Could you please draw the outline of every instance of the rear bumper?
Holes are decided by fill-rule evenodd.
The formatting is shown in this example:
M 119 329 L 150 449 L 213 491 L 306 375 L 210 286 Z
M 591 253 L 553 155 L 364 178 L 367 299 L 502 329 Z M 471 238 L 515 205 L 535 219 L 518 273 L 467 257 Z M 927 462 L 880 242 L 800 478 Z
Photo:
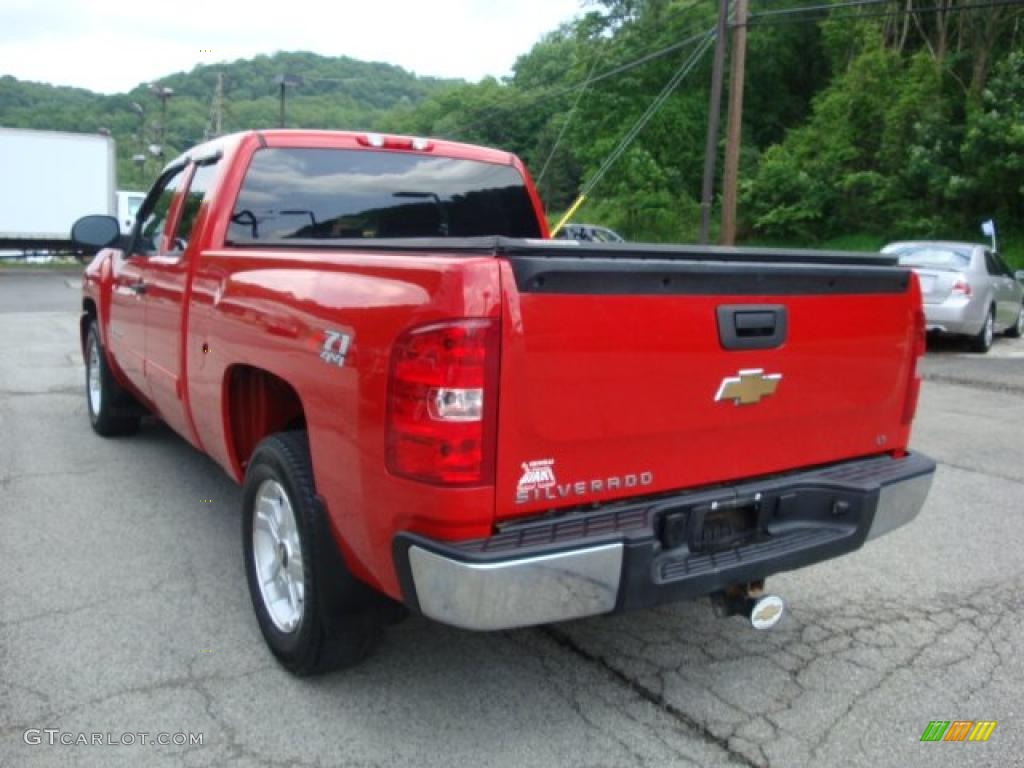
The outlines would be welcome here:
M 934 476 L 935 462 L 917 453 L 900 458 L 875 457 L 720 487 L 626 502 L 508 525 L 491 538 L 462 542 L 441 542 L 405 532 L 394 539 L 394 558 L 407 607 L 436 620 L 468 629 L 489 630 L 535 625 L 659 604 L 704 595 L 842 555 L 911 521 L 922 507 Z M 743 533 L 736 536 L 725 520 L 730 510 L 742 510 Z M 727 535 L 717 542 L 718 531 Z
M 923 305 L 926 318 L 926 328 L 930 331 L 937 331 L 954 334 L 975 335 L 980 333 L 990 306 L 977 296 L 970 299 L 959 297 L 952 297 L 941 303 Z

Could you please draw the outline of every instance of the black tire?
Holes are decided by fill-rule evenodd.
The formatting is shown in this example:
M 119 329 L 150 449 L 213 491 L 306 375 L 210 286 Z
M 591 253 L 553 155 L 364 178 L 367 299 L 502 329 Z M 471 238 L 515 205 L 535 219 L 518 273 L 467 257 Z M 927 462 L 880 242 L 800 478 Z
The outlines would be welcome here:
M 1020 338 L 1024 333 L 1024 304 L 1018 310 L 1017 321 L 1005 331 L 1005 335 L 1010 338 Z
M 323 673 L 356 664 L 371 652 L 381 633 L 380 612 L 375 593 L 352 576 L 338 553 L 320 506 L 316 500 L 307 436 L 303 430 L 274 434 L 259 443 L 247 468 L 243 488 L 242 525 L 243 547 L 248 586 L 260 629 L 269 648 L 282 665 L 292 673 L 301 676 Z M 266 481 L 273 481 L 286 495 L 294 520 L 301 552 L 302 590 L 301 609 L 296 625 L 289 630 L 283 629 L 272 616 L 259 582 L 253 532 L 257 509 L 257 498 L 261 488 L 275 488 Z M 285 553 L 282 562 L 281 570 L 287 570 L 288 557 Z
M 101 344 L 95 321 L 92 321 L 87 332 L 85 348 L 85 379 L 87 408 L 91 426 L 96 433 L 105 437 L 131 434 L 137 431 L 140 423 L 141 409 L 129 393 L 124 390 L 115 380 L 109 368 L 104 350 Z M 92 388 L 94 380 L 98 388 L 95 397 Z M 96 375 L 93 380 L 94 366 Z
M 989 352 L 993 343 L 994 335 L 995 310 L 993 306 L 989 311 L 981 329 L 978 334 L 970 338 L 970 347 L 973 352 L 984 354 Z

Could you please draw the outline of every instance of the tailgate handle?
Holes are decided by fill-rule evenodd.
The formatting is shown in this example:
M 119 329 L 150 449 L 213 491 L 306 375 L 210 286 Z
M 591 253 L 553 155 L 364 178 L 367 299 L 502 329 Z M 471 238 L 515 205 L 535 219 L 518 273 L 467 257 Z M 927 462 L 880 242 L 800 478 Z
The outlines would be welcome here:
M 724 305 L 717 308 L 718 329 L 720 342 L 723 348 L 728 350 L 749 349 L 769 349 L 781 346 L 786 339 L 787 327 L 787 315 L 785 305 Z
M 776 324 L 776 314 L 769 312 L 736 312 L 735 317 L 735 325 L 737 336 L 743 337 L 760 336 L 769 336 L 775 334 Z

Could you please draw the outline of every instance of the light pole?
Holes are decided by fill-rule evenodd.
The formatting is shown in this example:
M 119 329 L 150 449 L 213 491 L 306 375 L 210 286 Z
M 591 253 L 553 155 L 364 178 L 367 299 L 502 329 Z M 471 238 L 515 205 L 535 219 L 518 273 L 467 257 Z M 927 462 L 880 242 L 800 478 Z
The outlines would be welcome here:
M 145 171 L 146 155 L 143 153 L 137 153 L 132 156 L 132 161 L 137 168 L 139 173 L 142 178 L 142 183 L 145 184 Z
M 167 117 L 167 102 L 174 94 L 174 90 L 170 88 L 152 82 L 149 86 L 149 91 L 161 101 L 161 117 L 159 127 L 159 143 L 162 149 L 165 143 L 165 136 Z
M 286 121 L 286 87 L 297 87 L 303 84 L 302 78 L 295 75 L 281 74 L 274 78 L 279 87 L 279 98 L 280 102 L 279 109 L 279 127 L 284 128 Z
M 140 144 L 144 144 L 145 116 L 145 110 L 143 106 L 137 102 L 131 102 L 131 109 L 139 116 L 139 124 L 137 138 Z
M 140 103 L 132 101 L 130 105 L 131 110 L 138 116 L 139 120 L 137 131 L 136 138 L 140 153 L 135 154 L 132 159 L 135 164 L 139 169 L 139 172 L 144 178 L 145 174 L 145 155 L 141 153 L 145 148 L 145 109 Z

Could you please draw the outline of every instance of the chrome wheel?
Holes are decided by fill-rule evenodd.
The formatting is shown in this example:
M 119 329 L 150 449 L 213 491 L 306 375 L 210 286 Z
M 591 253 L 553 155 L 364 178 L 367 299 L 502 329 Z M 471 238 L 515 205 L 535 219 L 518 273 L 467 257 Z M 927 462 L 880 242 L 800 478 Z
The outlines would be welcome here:
M 100 412 L 102 396 L 102 384 L 100 367 L 99 346 L 94 334 L 89 339 L 89 344 L 87 360 L 87 390 L 91 412 L 95 417 Z
M 295 631 L 302 619 L 304 607 L 305 573 L 297 523 L 291 502 L 282 485 L 275 480 L 267 479 L 262 482 L 255 497 L 252 528 L 253 560 L 262 601 L 272 621 L 278 630 L 287 633 Z
M 1018 311 L 1018 315 L 1015 328 L 1017 337 L 1024 336 L 1024 306 Z
M 994 313 L 989 311 L 984 329 L 984 337 L 985 347 L 987 348 L 992 345 L 994 338 Z

